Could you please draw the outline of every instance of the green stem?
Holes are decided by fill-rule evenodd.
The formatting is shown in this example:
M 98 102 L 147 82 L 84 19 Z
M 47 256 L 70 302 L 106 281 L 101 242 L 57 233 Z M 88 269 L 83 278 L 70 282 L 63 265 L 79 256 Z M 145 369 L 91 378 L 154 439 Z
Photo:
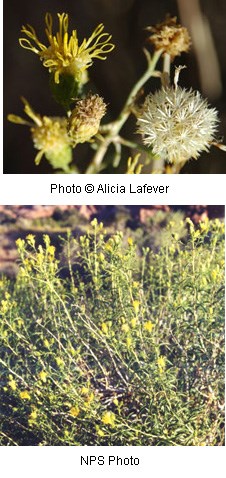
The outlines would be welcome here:
M 94 156 L 92 162 L 86 170 L 86 174 L 93 174 L 98 171 L 109 146 L 113 141 L 115 137 L 119 132 L 131 113 L 131 106 L 133 105 L 137 95 L 140 90 L 143 86 L 150 78 L 153 74 L 155 70 L 156 65 L 162 53 L 162 50 L 156 51 L 151 59 L 149 54 L 146 49 L 145 52 L 148 62 L 148 66 L 145 72 L 132 89 L 122 110 L 117 120 L 113 121 L 109 125 L 105 125 L 105 131 L 108 131 L 105 138 Z

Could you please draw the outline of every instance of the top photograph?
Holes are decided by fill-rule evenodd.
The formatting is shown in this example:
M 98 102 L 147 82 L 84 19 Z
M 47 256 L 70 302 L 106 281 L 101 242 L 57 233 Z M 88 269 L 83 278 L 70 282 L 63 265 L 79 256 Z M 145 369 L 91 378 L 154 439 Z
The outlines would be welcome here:
M 44 0 L 34 3 L 29 0 L 4 0 L 4 141 L 3 174 L 226 174 L 226 168 L 226 4 L 225 0 L 162 0 L 82 0 L 76 1 Z

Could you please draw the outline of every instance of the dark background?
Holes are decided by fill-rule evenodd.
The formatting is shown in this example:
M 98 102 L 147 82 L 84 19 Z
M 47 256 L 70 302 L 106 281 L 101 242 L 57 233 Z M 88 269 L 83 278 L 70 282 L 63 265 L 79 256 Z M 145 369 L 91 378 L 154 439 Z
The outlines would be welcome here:
M 223 136 L 226 142 L 226 60 L 225 56 L 226 34 L 226 0 L 207 0 L 199 2 L 195 0 L 85 0 L 44 0 L 40 1 L 22 0 L 4 0 L 4 118 L 5 122 L 4 135 L 4 173 L 52 173 L 52 169 L 43 157 L 39 168 L 34 165 L 34 158 L 37 151 L 34 150 L 28 127 L 17 125 L 7 122 L 6 117 L 8 113 L 24 116 L 20 95 L 25 96 L 35 110 L 42 115 L 62 115 L 62 110 L 51 97 L 48 86 L 48 71 L 42 65 L 37 55 L 20 47 L 18 41 L 21 26 L 28 23 L 34 27 L 40 40 L 46 44 L 44 29 L 44 17 L 47 10 L 53 14 L 65 12 L 69 14 L 69 34 L 72 29 L 77 29 L 80 43 L 84 37 L 89 37 L 97 24 L 104 22 L 105 31 L 111 33 L 116 47 L 108 56 L 106 61 L 96 60 L 89 72 L 91 81 L 90 88 L 100 94 L 109 105 L 112 120 L 117 116 L 132 86 L 143 72 L 146 65 L 142 49 L 146 35 L 144 29 L 148 25 L 153 25 L 163 20 L 167 12 L 181 20 L 178 9 L 179 4 L 187 3 L 190 9 L 199 4 L 209 22 L 219 64 L 221 81 L 221 91 L 204 91 L 199 74 L 199 61 L 193 48 L 190 53 L 177 59 L 177 64 L 186 64 L 188 68 L 181 73 L 180 85 L 188 88 L 199 89 L 203 95 L 208 97 L 212 105 L 218 109 L 220 118 L 219 137 Z M 212 147 L 210 154 L 203 153 L 198 161 L 190 161 L 181 172 L 186 173 L 226 173 L 226 153 Z M 74 155 L 80 164 L 87 165 L 92 154 L 87 144 L 75 148 Z M 134 139 L 135 119 L 127 122 L 123 135 Z M 147 88 L 147 92 L 159 86 L 159 80 L 151 81 Z M 214 76 L 214 69 L 210 63 L 208 74 Z M 208 60 L 208 51 L 204 58 Z

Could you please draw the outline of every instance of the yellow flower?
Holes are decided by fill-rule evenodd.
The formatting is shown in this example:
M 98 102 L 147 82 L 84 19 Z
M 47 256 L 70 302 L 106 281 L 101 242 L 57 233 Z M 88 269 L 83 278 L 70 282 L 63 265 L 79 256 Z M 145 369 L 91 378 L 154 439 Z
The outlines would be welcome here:
M 7 300 L 2 300 L 1 303 L 1 311 L 3 314 L 7 312 L 8 311 L 10 307 L 9 308 L 9 304 Z
M 35 236 L 32 234 L 28 234 L 26 238 L 28 243 L 29 244 L 34 247 L 35 245 Z
M 128 323 L 127 325 L 126 323 L 122 325 L 121 328 L 122 331 L 127 333 L 127 331 L 128 333 L 130 329 Z
M 132 287 L 135 289 L 137 289 L 139 286 L 139 282 L 135 281 L 132 283 Z
M 157 362 L 159 369 L 160 373 L 163 373 L 164 370 L 166 365 L 165 358 L 164 356 L 160 355 L 157 360 Z
M 19 328 L 23 327 L 21 326 L 25 324 L 24 323 L 23 319 L 19 318 L 17 321 L 18 325 Z
M 54 256 L 55 254 L 55 246 L 51 245 L 49 245 L 47 249 L 47 253 L 51 256 Z
M 137 323 L 137 318 L 132 318 L 130 322 L 132 327 L 132 328 L 136 327 Z
M 14 379 L 12 377 L 8 383 L 9 387 L 10 386 L 13 391 L 15 391 L 17 387 L 17 385 Z
M 140 302 L 138 300 L 134 300 L 132 304 L 134 309 L 135 313 L 138 314 L 140 306 Z
M 130 347 L 132 343 L 132 338 L 131 337 L 127 337 L 126 340 L 127 346 Z
M 101 429 L 97 429 L 97 435 L 101 436 L 99 437 L 104 437 L 105 435 L 104 431 Z
M 81 390 L 81 394 L 88 394 L 89 392 L 89 388 L 84 386 L 83 386 Z
M 69 412 L 71 416 L 76 417 L 77 417 L 80 411 L 80 409 L 76 406 L 74 407 L 72 407 Z
M 38 375 L 42 382 L 46 383 L 47 381 L 47 373 L 46 372 L 42 370 L 39 374 L 40 375 Z
M 109 411 L 105 412 L 102 416 L 102 419 L 101 420 L 105 425 L 109 425 L 113 427 L 115 426 L 115 414 L 113 412 Z
M 23 239 L 19 238 L 15 241 L 15 242 L 19 250 L 22 250 L 24 248 L 25 242 Z
M 13 114 L 9 114 L 7 118 L 10 121 L 17 124 L 29 125 L 35 149 L 39 150 L 39 151 L 35 158 L 35 164 L 39 166 L 42 156 L 44 155 L 54 169 L 62 169 L 66 172 L 68 172 L 68 165 L 72 160 L 72 153 L 71 142 L 67 130 L 68 121 L 66 117 L 54 117 L 40 116 L 39 114 L 35 113 L 25 98 L 21 98 L 25 106 L 24 110 L 28 117 L 32 119 L 33 123 Z M 23 248 L 24 242 L 20 238 L 16 242 L 19 250 Z
M 86 70 L 93 64 L 93 58 L 105 60 L 107 55 L 115 46 L 109 42 L 112 36 L 107 33 L 103 33 L 104 25 L 100 23 L 87 41 L 85 38 L 79 47 L 78 42 L 77 31 L 73 30 L 70 37 L 68 33 L 68 14 L 64 13 L 58 14 L 59 24 L 59 30 L 54 36 L 52 28 L 53 21 L 50 13 L 46 13 L 45 18 L 46 26 L 45 30 L 49 45 L 47 46 L 40 42 L 33 27 L 29 25 L 23 26 L 21 31 L 30 39 L 20 37 L 19 42 L 23 48 L 30 50 L 39 55 L 40 59 L 50 72 L 54 73 L 54 79 L 55 83 L 59 83 L 59 79 L 60 75 L 64 74 L 73 76 L 78 83 L 86 83 L 87 79 Z
M 153 328 L 154 325 L 150 320 L 146 322 L 145 321 L 144 326 L 145 330 L 148 330 L 146 331 L 151 332 Z
M 45 347 L 49 349 L 50 348 L 50 344 L 48 340 L 49 339 L 44 339 L 43 343 Z
M 37 416 L 37 409 L 35 409 L 30 413 L 29 418 L 31 420 L 36 420 Z
M 101 328 L 103 333 L 106 334 L 108 333 L 108 327 L 106 323 L 105 322 L 101 324 Z
M 64 361 L 59 357 L 55 357 L 57 358 L 55 359 L 58 366 L 60 367 L 64 365 Z
M 21 399 L 28 400 L 32 399 L 31 398 L 31 397 L 28 391 L 26 390 L 22 391 L 21 391 L 19 395 Z
M 134 243 L 132 238 L 130 237 L 128 237 L 127 241 L 129 246 L 132 246 L 133 244 Z

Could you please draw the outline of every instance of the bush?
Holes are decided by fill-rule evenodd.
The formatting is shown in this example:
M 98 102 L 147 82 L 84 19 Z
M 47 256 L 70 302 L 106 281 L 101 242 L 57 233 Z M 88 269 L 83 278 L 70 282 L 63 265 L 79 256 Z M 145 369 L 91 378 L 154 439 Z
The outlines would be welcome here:
M 133 239 L 129 236 L 126 247 L 121 231 L 107 238 L 102 223 L 94 219 L 87 234 L 78 239 L 68 236 L 64 246 L 67 257 L 69 277 L 63 279 L 55 252 L 48 236 L 44 235 L 44 245 L 36 245 L 34 235 L 28 235 L 26 240 L 18 239 L 17 245 L 20 256 L 20 268 L 15 282 L 2 278 L 0 335 L 2 341 L 0 365 L 1 379 L 1 445 L 141 445 L 164 446 L 195 445 L 220 446 L 224 444 L 224 417 L 223 413 L 224 395 L 224 338 L 224 226 L 219 220 L 202 222 L 197 229 L 187 218 L 188 235 L 182 239 L 175 233 L 173 221 L 166 228 L 172 238 L 156 252 L 144 247 L 141 254 Z

